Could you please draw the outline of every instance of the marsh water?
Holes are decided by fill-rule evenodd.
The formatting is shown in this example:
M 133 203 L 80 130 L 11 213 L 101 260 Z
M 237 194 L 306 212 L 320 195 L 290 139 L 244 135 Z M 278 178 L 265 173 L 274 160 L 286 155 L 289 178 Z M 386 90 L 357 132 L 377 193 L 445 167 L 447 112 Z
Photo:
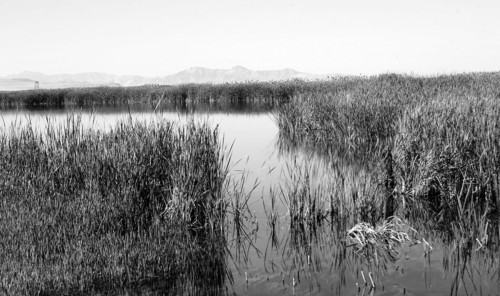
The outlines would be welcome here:
M 0 110 L 0 124 L 5 129 L 14 123 L 26 124 L 30 121 L 33 127 L 42 131 L 46 123 L 64 124 L 69 114 L 78 113 L 84 126 L 104 130 L 110 129 L 120 120 L 135 120 L 146 121 L 155 120 L 159 117 L 182 123 L 191 119 L 208 122 L 219 128 L 227 149 L 231 152 L 231 175 L 244 189 L 240 198 L 246 205 L 241 226 L 228 217 L 227 234 L 227 267 L 230 275 L 226 280 L 224 293 L 242 295 L 498 295 L 500 291 L 500 281 L 498 253 L 487 251 L 476 245 L 464 248 L 459 241 L 443 243 L 438 233 L 424 235 L 427 243 L 423 242 L 401 246 L 397 257 L 386 261 L 380 260 L 375 264 L 354 251 L 346 244 L 347 232 L 357 221 L 348 220 L 340 225 L 327 220 L 312 227 L 305 226 L 293 227 L 287 215 L 288 210 L 285 197 L 298 181 L 293 174 L 303 169 L 312 170 L 308 182 L 320 186 L 327 176 L 325 172 L 331 164 L 312 149 L 302 149 L 295 144 L 280 140 L 272 109 L 264 106 L 169 106 L 155 112 L 149 105 L 103 107 L 90 109 L 72 109 Z M 354 164 L 339 172 L 354 175 L 363 173 Z M 186 262 L 195 266 L 200 262 Z M 270 213 L 276 213 L 273 221 Z

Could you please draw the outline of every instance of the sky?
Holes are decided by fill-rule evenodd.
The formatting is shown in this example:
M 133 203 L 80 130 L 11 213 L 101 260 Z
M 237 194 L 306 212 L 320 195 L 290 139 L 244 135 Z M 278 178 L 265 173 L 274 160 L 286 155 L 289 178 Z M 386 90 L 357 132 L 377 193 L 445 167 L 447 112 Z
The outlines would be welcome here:
M 47 74 L 65 73 L 98 72 L 121 75 L 164 76 L 195 66 L 220 69 L 241 65 L 253 70 L 269 70 L 291 68 L 307 73 L 322 74 L 370 75 L 390 72 L 423 75 L 500 70 L 500 1 L 473 0 L 469 1 L 453 0 L 449 1 L 363 0 L 309 0 L 305 1 L 285 0 L 179 0 L 0 0 L 0 76 L 35 70 Z

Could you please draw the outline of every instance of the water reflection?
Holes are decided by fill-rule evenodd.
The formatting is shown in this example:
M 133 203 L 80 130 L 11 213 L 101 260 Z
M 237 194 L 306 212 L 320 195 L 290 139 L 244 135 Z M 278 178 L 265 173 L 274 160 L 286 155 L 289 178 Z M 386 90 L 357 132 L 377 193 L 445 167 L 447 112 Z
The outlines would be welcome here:
M 307 155 L 321 158 L 323 162 L 330 163 L 337 165 L 343 165 L 358 166 L 367 168 L 376 164 L 379 159 L 383 156 L 386 145 L 383 143 L 378 143 L 375 145 L 369 145 L 353 147 L 342 143 L 334 142 L 312 142 L 302 138 L 295 134 L 291 134 L 279 131 L 276 143 L 276 149 L 280 155 Z
M 224 295 L 229 294 L 233 279 L 232 272 L 228 263 L 229 251 L 225 234 L 220 231 L 210 231 L 206 229 L 184 232 L 178 232 L 163 242 L 164 246 L 160 251 L 161 257 L 164 263 L 153 262 L 150 266 L 161 265 L 168 265 L 168 272 L 147 277 L 126 287 L 114 287 L 110 290 L 106 285 L 104 290 L 99 290 L 99 284 L 94 291 L 107 294 L 150 295 Z
M 283 267 L 297 279 L 305 267 L 312 271 L 321 272 L 321 264 L 329 265 L 331 274 L 339 277 L 330 291 L 340 294 L 352 294 L 363 295 L 367 293 L 378 295 L 434 293 L 456 295 L 495 295 L 499 292 L 498 236 L 490 231 L 477 231 L 477 243 L 468 238 L 456 237 L 450 240 L 448 232 L 463 233 L 460 229 L 442 231 L 434 228 L 417 215 L 409 215 L 412 219 L 408 222 L 420 231 L 418 244 L 402 246 L 396 250 L 391 246 L 381 243 L 363 253 L 354 250 L 345 244 L 347 230 L 359 221 L 365 221 L 374 226 L 383 219 L 383 202 L 387 195 L 384 171 L 384 149 L 360 149 L 360 151 L 351 151 L 337 147 L 307 143 L 280 134 L 276 146 L 281 156 L 302 155 L 302 165 L 293 163 L 287 188 L 279 190 L 284 200 L 299 200 L 299 206 L 288 210 L 288 230 L 283 235 L 285 243 L 276 248 L 276 252 L 282 254 Z M 301 212 L 301 207 L 307 206 L 309 211 L 319 204 L 328 208 L 324 210 L 325 223 L 298 223 L 294 213 Z M 319 159 L 320 163 L 329 163 L 326 167 L 312 169 L 321 172 L 312 178 L 310 163 L 308 159 Z M 319 289 L 326 283 L 316 279 L 311 279 L 317 289 L 313 294 L 323 294 Z M 488 245 L 480 241 L 482 237 L 489 237 L 492 241 Z M 279 241 L 273 232 L 272 241 Z M 269 220 L 275 219 L 268 212 Z M 302 169 L 307 173 L 296 173 Z
M 133 113 L 153 113 L 172 112 L 184 114 L 189 113 L 195 113 L 202 114 L 209 113 L 211 114 L 216 113 L 225 114 L 223 113 L 240 114 L 265 113 L 273 111 L 274 105 L 265 101 L 255 101 L 251 102 L 247 101 L 227 102 L 220 101 L 202 102 L 195 103 L 187 100 L 183 101 L 169 101 L 165 100 L 157 103 L 145 103 L 131 102 L 128 104 L 115 104 L 83 105 L 62 105 L 58 106 L 36 105 L 28 105 L 22 108 L 4 106 L 0 108 L 1 113 L 19 112 L 28 113 L 48 112 L 65 113 L 75 112 L 80 113 L 95 112 L 100 114 Z

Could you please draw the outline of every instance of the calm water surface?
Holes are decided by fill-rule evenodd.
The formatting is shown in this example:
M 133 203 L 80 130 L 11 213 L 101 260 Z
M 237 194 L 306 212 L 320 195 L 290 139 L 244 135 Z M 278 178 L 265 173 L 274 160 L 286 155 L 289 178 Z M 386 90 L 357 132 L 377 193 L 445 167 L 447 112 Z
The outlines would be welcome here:
M 346 238 L 345 232 L 336 230 L 327 224 L 315 229 L 304 229 L 299 232 L 290 230 L 290 224 L 286 217 L 287 211 L 280 198 L 276 198 L 278 219 L 274 229 L 269 226 L 264 207 L 270 209 L 271 191 L 278 192 L 287 179 L 288 171 L 306 161 L 313 165 L 320 165 L 322 159 L 297 151 L 282 149 L 279 144 L 277 127 L 270 112 L 251 112 L 224 110 L 204 110 L 192 112 L 165 110 L 156 115 L 148 107 L 128 109 L 121 108 L 99 108 L 91 112 L 87 110 L 77 110 L 84 126 L 107 130 L 121 120 L 132 120 L 149 121 L 161 117 L 181 123 L 191 119 L 209 122 L 212 126 L 219 126 L 227 147 L 232 146 L 232 176 L 245 175 L 245 191 L 251 193 L 248 203 L 250 212 L 245 221 L 244 233 L 238 240 L 235 236 L 229 238 L 231 254 L 229 261 L 234 280 L 233 284 L 228 283 L 228 291 L 240 295 L 457 295 L 499 295 L 498 256 L 489 257 L 479 251 L 467 261 L 462 257 L 459 247 L 440 244 L 431 237 L 427 239 L 434 249 L 428 253 L 422 244 L 405 247 L 396 262 L 375 268 L 347 250 L 341 239 Z M 0 110 L 2 130 L 14 123 L 26 124 L 30 120 L 34 129 L 43 130 L 47 123 L 64 124 L 71 110 Z M 367 278 L 371 271 L 376 289 L 365 286 L 361 273 Z M 317 181 L 321 183 L 321 176 L 317 176 Z

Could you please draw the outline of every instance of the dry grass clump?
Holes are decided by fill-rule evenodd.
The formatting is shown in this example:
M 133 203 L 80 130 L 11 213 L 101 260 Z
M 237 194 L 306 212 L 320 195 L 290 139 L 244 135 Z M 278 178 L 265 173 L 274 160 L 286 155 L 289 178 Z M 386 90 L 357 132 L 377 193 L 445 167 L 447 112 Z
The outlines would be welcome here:
M 391 217 L 386 220 L 380 225 L 375 227 L 363 222 L 358 223 L 350 229 L 347 232 L 352 243 L 357 246 L 358 250 L 361 250 L 369 244 L 381 247 L 393 248 L 404 243 L 412 243 L 407 230 L 416 231 L 410 227 L 397 217 Z
M 355 253 L 362 256 L 371 268 L 379 268 L 394 264 L 399 257 L 400 251 L 403 246 L 420 242 L 412 238 L 412 234 L 417 233 L 414 229 L 407 225 L 404 221 L 397 217 L 391 217 L 385 220 L 381 225 L 375 227 L 363 222 L 357 224 L 347 231 L 348 239 L 348 247 L 355 247 Z

